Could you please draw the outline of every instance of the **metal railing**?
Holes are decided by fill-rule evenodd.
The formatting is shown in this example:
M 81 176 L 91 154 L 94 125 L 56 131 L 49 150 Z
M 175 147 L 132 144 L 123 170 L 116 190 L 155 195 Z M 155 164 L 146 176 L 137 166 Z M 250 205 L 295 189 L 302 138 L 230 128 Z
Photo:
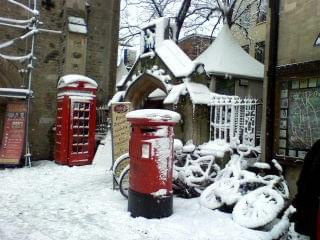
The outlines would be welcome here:
M 211 109 L 210 120 L 210 140 L 220 139 L 224 140 L 229 143 L 244 144 L 250 146 L 255 146 L 257 141 L 257 106 L 259 105 L 259 101 L 256 99 L 241 99 L 235 96 L 235 97 L 214 98 L 210 104 Z

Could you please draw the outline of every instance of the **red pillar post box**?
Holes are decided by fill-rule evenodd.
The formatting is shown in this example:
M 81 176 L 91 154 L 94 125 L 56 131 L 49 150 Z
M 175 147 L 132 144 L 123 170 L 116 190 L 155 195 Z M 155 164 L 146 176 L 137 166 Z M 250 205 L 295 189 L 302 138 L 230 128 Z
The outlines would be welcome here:
M 180 114 L 167 110 L 149 109 L 139 110 L 130 112 L 126 116 L 132 127 L 129 149 L 130 161 L 129 190 L 128 209 L 131 213 L 131 216 L 136 217 L 140 216 L 148 218 L 158 218 L 170 216 L 172 212 L 173 197 L 172 192 L 172 177 L 173 155 L 173 140 L 174 134 L 173 127 L 180 119 Z
M 55 161 L 60 164 L 70 166 L 91 164 L 94 156 L 95 142 L 96 116 L 96 91 L 98 86 L 95 81 L 87 77 L 80 75 L 67 75 L 62 77 L 61 77 L 58 83 L 57 108 L 55 154 Z

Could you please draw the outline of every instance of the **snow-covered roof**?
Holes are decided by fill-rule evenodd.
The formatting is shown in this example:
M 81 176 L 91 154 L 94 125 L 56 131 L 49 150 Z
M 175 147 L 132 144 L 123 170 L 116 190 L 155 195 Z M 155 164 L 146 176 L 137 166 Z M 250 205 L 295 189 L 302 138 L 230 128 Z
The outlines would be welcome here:
M 117 92 L 116 92 L 112 98 L 108 103 L 108 107 L 112 106 L 110 105 L 117 102 L 120 102 L 123 97 L 125 93 L 125 91 L 119 91 Z
M 177 104 L 179 101 L 181 95 L 186 95 L 184 94 L 188 93 L 193 104 L 197 104 L 212 105 L 214 100 L 221 99 L 229 100 L 233 99 L 237 99 L 240 97 L 235 96 L 223 95 L 211 92 L 211 91 L 206 85 L 189 81 L 184 81 L 186 82 L 176 85 L 172 86 L 172 88 L 167 96 L 164 100 L 163 104 Z
M 3 97 L 19 98 L 23 98 L 24 99 L 28 97 L 26 96 L 31 96 L 33 93 L 33 91 L 28 89 L 9 88 L 8 88 L 0 88 L 0 96 Z
M 148 98 L 153 99 L 164 99 L 167 95 L 164 91 L 158 88 L 157 89 L 150 93 L 148 97 Z
M 264 78 L 264 65 L 252 57 L 245 51 L 241 47 L 232 35 L 228 25 L 225 24 L 221 30 L 218 36 L 215 40 L 200 56 L 195 59 L 196 62 L 204 63 L 205 67 L 207 73 L 217 75 L 223 75 L 221 76 L 229 75 L 237 77 L 249 78 L 262 79 Z
M 188 92 L 190 96 L 190 98 L 193 104 L 203 104 L 208 105 L 210 102 L 212 97 L 212 93 L 209 89 L 208 87 L 203 84 L 191 82 L 186 82 L 186 87 Z
M 73 84 L 75 84 L 80 81 L 83 82 L 88 83 L 86 84 L 90 85 L 85 87 L 97 88 L 98 86 L 98 84 L 92 79 L 88 77 L 82 75 L 74 74 L 70 74 L 61 77 L 58 82 L 58 88 L 60 88 L 68 86 L 73 86 Z
M 156 47 L 156 53 L 165 64 L 168 67 L 175 77 L 183 77 L 188 76 L 193 72 L 195 68 L 195 64 L 191 60 L 179 47 L 174 41 L 170 40 L 165 40 L 161 42 L 160 46 Z
M 171 90 L 170 92 L 164 100 L 163 104 L 177 104 L 181 95 L 185 95 L 186 93 L 186 87 L 184 83 L 176 85 L 174 85 Z
M 190 98 L 193 104 L 203 104 L 208 105 L 210 102 L 214 94 L 210 91 L 208 87 L 200 83 L 190 82 L 187 81 L 183 83 L 178 85 L 173 86 L 170 92 L 164 101 L 164 104 L 177 104 L 181 95 L 186 95 L 184 94 L 189 93 Z

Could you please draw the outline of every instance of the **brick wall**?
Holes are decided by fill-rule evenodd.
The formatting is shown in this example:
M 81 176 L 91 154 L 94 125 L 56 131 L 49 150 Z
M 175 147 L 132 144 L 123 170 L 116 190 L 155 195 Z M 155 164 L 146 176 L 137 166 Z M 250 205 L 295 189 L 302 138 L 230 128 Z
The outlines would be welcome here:
M 207 49 L 210 44 L 211 44 L 212 40 L 210 37 L 198 35 L 192 35 L 190 36 L 185 38 L 179 41 L 179 47 L 193 60 L 198 56 L 205 50 Z

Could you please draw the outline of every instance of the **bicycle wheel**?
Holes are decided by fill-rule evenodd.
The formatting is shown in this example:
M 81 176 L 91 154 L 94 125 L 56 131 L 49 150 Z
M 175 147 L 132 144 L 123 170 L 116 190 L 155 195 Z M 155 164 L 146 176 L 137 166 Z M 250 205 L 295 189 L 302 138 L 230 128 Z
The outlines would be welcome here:
M 128 164 L 123 170 L 120 176 L 120 179 L 119 186 L 121 194 L 126 198 L 128 198 L 129 182 L 129 175 L 130 167 Z
M 130 162 L 130 158 L 128 153 L 126 153 L 117 158 L 116 160 L 113 164 L 112 170 L 114 179 L 115 179 L 116 184 L 120 185 L 119 184 L 120 180 L 120 176 L 123 170 L 128 166 Z
M 201 205 L 210 209 L 215 209 L 220 208 L 223 204 L 223 202 L 221 200 L 221 198 L 217 197 L 214 191 L 215 187 L 214 184 L 212 184 L 204 190 L 201 194 L 200 199 L 200 203 Z
M 284 201 L 282 197 L 278 192 L 267 186 L 268 187 L 262 187 L 247 194 L 240 199 L 236 204 L 234 208 L 232 213 L 233 219 L 236 223 L 244 227 L 251 228 L 257 228 L 262 227 L 270 223 L 274 220 L 284 207 Z

